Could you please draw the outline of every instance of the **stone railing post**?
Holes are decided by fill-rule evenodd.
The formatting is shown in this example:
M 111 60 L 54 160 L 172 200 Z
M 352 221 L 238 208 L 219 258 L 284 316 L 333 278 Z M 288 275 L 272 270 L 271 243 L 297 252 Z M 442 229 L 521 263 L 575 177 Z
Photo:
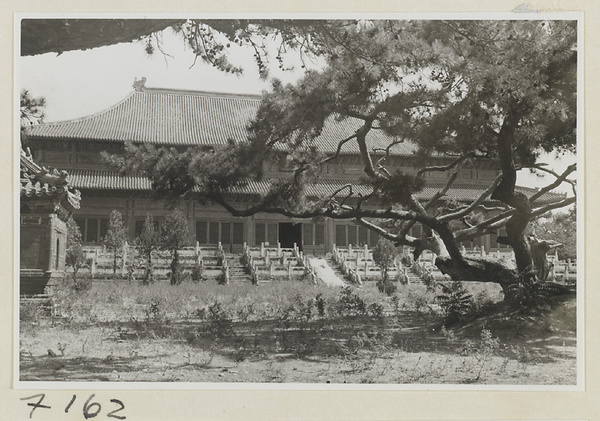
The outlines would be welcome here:
M 225 284 L 229 284 L 230 281 L 229 268 L 227 265 L 225 265 L 223 271 L 224 276 Z
M 98 250 L 95 250 L 93 255 L 92 258 L 92 262 L 90 270 L 90 271 L 93 276 L 96 272 L 96 268 L 98 257 Z
M 280 257 L 281 255 L 281 246 L 279 242 L 277 244 L 277 257 Z
M 128 245 L 126 241 L 123 246 L 122 252 L 121 271 L 124 276 L 127 272 L 127 268 L 128 250 Z
M 261 242 L 260 249 L 261 257 L 265 257 L 265 247 L 264 242 Z

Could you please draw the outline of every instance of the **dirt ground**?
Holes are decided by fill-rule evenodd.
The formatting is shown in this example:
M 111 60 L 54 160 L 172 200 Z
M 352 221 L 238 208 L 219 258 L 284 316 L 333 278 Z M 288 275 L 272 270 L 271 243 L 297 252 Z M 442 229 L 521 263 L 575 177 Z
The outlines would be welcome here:
M 451 329 L 443 327 L 434 316 L 408 311 L 378 317 L 350 316 L 333 319 L 238 321 L 213 329 L 204 321 L 135 322 L 75 323 L 59 319 L 45 318 L 20 325 L 20 379 L 24 381 L 98 381 L 121 382 L 129 381 L 176 382 L 321 383 L 433 384 L 572 385 L 576 383 L 576 357 L 575 304 L 573 300 L 557 305 L 540 316 L 524 316 L 500 312 Z

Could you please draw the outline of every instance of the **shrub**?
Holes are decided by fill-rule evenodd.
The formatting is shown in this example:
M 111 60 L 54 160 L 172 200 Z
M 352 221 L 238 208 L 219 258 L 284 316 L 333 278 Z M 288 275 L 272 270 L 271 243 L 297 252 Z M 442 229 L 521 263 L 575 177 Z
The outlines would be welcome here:
M 378 289 L 381 293 L 384 293 L 389 296 L 393 296 L 397 290 L 398 288 L 396 284 L 388 279 L 381 279 L 377 281 L 376 285 Z
M 220 285 L 226 285 L 227 283 L 227 278 L 225 272 L 221 272 L 218 276 L 217 279 L 217 283 Z
M 394 294 L 398 287 L 390 281 L 388 272 L 390 267 L 393 266 L 394 260 L 397 255 L 397 250 L 394 243 L 386 239 L 380 239 L 375 247 L 373 251 L 373 259 L 382 272 L 382 279 L 376 283 L 380 292 L 390 296 Z
M 373 303 L 368 306 L 367 311 L 370 316 L 377 317 L 383 317 L 384 313 L 384 309 L 382 304 L 377 303 Z
M 192 270 L 191 274 L 191 278 L 193 282 L 205 281 L 204 274 L 204 269 L 201 265 L 197 264 Z
M 152 252 L 158 249 L 159 241 L 159 232 L 151 214 L 147 214 L 141 233 L 134 241 L 135 248 L 145 261 L 146 268 L 143 280 L 143 284 L 146 285 L 150 284 L 153 280 Z
M 406 302 L 416 313 L 420 315 L 423 314 L 423 310 L 427 309 L 431 310 L 430 305 L 434 299 L 428 291 L 420 289 L 416 290 L 412 290 L 408 292 Z
M 357 315 L 365 315 L 367 312 L 367 305 L 364 300 L 357 295 L 353 293 L 351 286 L 346 286 L 341 288 L 341 293 L 336 303 L 336 309 L 338 314 L 346 316 Z
M 154 322 L 158 322 L 162 321 L 163 315 L 161 308 L 161 304 L 160 300 L 155 298 L 156 299 L 152 299 L 146 311 L 146 320 Z
M 438 283 L 442 291 L 436 298 L 444 315 L 445 321 L 449 324 L 456 323 L 467 314 L 472 311 L 474 304 L 473 296 L 468 292 L 460 281 L 454 281 L 448 285 L 444 283 Z
M 21 323 L 38 323 L 42 316 L 47 316 L 48 311 L 38 302 L 33 301 L 31 302 L 21 302 L 19 306 L 20 315 L 19 319 Z
M 77 274 L 79 270 L 87 265 L 88 261 L 81 245 L 82 235 L 76 222 L 71 217 L 67 222 L 67 246 L 65 260 L 66 266 L 73 268 L 73 278 L 77 278 Z
M 64 276 L 55 289 L 56 293 L 57 292 L 69 295 L 73 292 L 80 293 L 87 291 L 89 291 L 92 287 L 93 278 L 91 274 L 87 274 L 79 275 L 75 273 L 68 273 Z
M 322 293 L 320 293 L 316 295 L 315 300 L 315 304 L 317 308 L 318 313 L 320 317 L 324 317 L 325 316 L 326 302 L 324 298 Z
M 118 210 L 113 210 L 110 214 L 109 218 L 108 229 L 106 234 L 102 241 L 106 248 L 113 253 L 113 274 L 116 274 L 117 268 L 117 258 L 122 256 L 121 255 L 122 250 L 127 240 L 127 232 L 123 220 L 122 215 Z
M 494 302 L 492 298 L 488 294 L 485 290 L 482 290 L 477 293 L 474 299 L 473 308 L 474 311 L 479 314 L 490 308 Z
M 171 285 L 177 285 L 182 283 L 183 279 L 183 274 L 181 269 L 181 265 L 179 261 L 179 251 L 185 244 L 187 240 L 189 232 L 187 221 L 184 214 L 180 210 L 176 210 L 164 219 L 161 231 L 161 239 L 160 244 L 161 248 L 170 251 L 172 257 L 171 266 Z
M 233 333 L 233 329 L 232 320 L 227 311 L 225 310 L 220 302 L 216 301 L 208 307 L 207 318 L 208 323 L 206 327 L 205 332 L 215 338 L 221 338 Z

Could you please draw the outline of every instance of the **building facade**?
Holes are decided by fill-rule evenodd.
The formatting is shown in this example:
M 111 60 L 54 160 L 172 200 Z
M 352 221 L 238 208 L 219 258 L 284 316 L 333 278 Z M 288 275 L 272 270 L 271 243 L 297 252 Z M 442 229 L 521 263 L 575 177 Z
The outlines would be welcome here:
M 99 113 L 79 119 L 33 126 L 28 132 L 28 143 L 36 161 L 46 166 L 64 169 L 69 173 L 72 187 L 80 190 L 84 198 L 73 216 L 80 227 L 85 245 L 99 244 L 107 231 L 110 212 L 115 209 L 122 213 L 132 240 L 140 233 L 147 214 L 151 213 L 158 222 L 170 212 L 163 203 L 152 198 L 150 180 L 139 174 L 121 175 L 101 160 L 101 152 L 122 153 L 126 142 L 143 143 L 181 148 L 196 145 L 225 145 L 228 141 L 247 142 L 246 125 L 253 117 L 260 104 L 260 96 L 239 95 L 147 88 L 140 82 L 134 84 L 134 89 L 124 100 Z M 190 229 L 189 244 L 212 245 L 220 243 L 232 252 L 239 252 L 243 244 L 258 245 L 262 242 L 288 247 L 296 242 L 306 253 L 321 254 L 331 251 L 333 245 L 375 245 L 379 235 L 349 221 L 325 219 L 302 220 L 267 214 L 259 214 L 244 218 L 233 217 L 217 204 L 200 204 L 193 197 L 180 205 L 187 218 Z M 308 186 L 308 194 L 316 197 L 332 193 L 350 181 L 358 182 L 364 174 L 358 148 L 353 142 L 346 142 L 336 159 L 321 166 L 319 182 Z M 446 197 L 458 201 L 471 201 L 478 197 L 499 172 L 491 163 L 477 163 L 463 168 Z M 290 177 L 290 171 L 286 167 L 285 150 L 279 159 L 264 163 L 265 181 L 255 182 L 231 192 L 230 199 L 236 207 L 242 208 L 252 203 L 260 193 L 266 191 L 270 181 Z M 339 141 L 351 135 L 359 125 L 350 119 L 339 122 L 331 119 L 313 144 L 322 152 L 335 152 Z M 393 146 L 386 161 L 387 168 L 415 174 L 425 163 L 414 156 L 415 146 L 408 141 Z M 446 172 L 427 173 L 427 186 L 417 195 L 420 200 L 431 198 L 446 182 L 450 174 Z M 463 245 L 467 247 L 485 247 L 488 251 L 506 247 L 497 243 L 493 234 Z M 372 130 L 368 137 L 369 145 L 383 150 L 393 139 L 378 131 Z M 527 195 L 534 194 L 534 189 L 518 188 Z M 418 237 L 421 227 L 415 225 L 412 234 Z M 444 163 L 444 157 L 436 157 L 431 162 Z M 557 195 L 548 195 L 547 200 L 555 200 Z M 364 194 L 369 193 L 368 187 L 364 186 Z

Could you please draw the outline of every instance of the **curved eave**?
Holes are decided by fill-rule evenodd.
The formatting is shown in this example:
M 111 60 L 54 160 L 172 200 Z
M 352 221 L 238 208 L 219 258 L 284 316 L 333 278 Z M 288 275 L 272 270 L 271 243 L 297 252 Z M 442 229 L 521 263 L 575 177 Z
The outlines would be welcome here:
M 152 191 L 152 184 L 150 180 L 142 175 L 138 174 L 121 175 L 114 171 L 91 170 L 71 170 L 70 175 L 70 185 L 77 189 L 89 191 L 97 190 L 114 191 L 147 192 Z M 320 180 L 315 183 L 306 186 L 306 191 L 309 197 L 313 198 L 329 196 L 348 183 L 332 180 Z M 250 180 L 243 186 L 235 187 L 230 190 L 231 194 L 254 197 L 267 193 L 275 180 L 268 180 L 256 181 Z M 461 201 L 472 201 L 479 198 L 485 187 L 477 188 L 470 186 L 457 186 L 450 189 L 445 198 Z M 425 200 L 430 198 L 442 187 L 437 185 L 429 185 L 416 195 L 417 199 Z M 535 202 L 541 204 L 552 203 L 564 199 L 566 195 L 554 193 L 547 193 Z M 372 191 L 368 185 L 352 184 L 354 196 L 360 194 L 365 195 Z M 525 187 L 517 187 L 517 190 L 531 197 L 537 190 Z M 343 197 L 348 191 L 343 191 L 338 196 Z

